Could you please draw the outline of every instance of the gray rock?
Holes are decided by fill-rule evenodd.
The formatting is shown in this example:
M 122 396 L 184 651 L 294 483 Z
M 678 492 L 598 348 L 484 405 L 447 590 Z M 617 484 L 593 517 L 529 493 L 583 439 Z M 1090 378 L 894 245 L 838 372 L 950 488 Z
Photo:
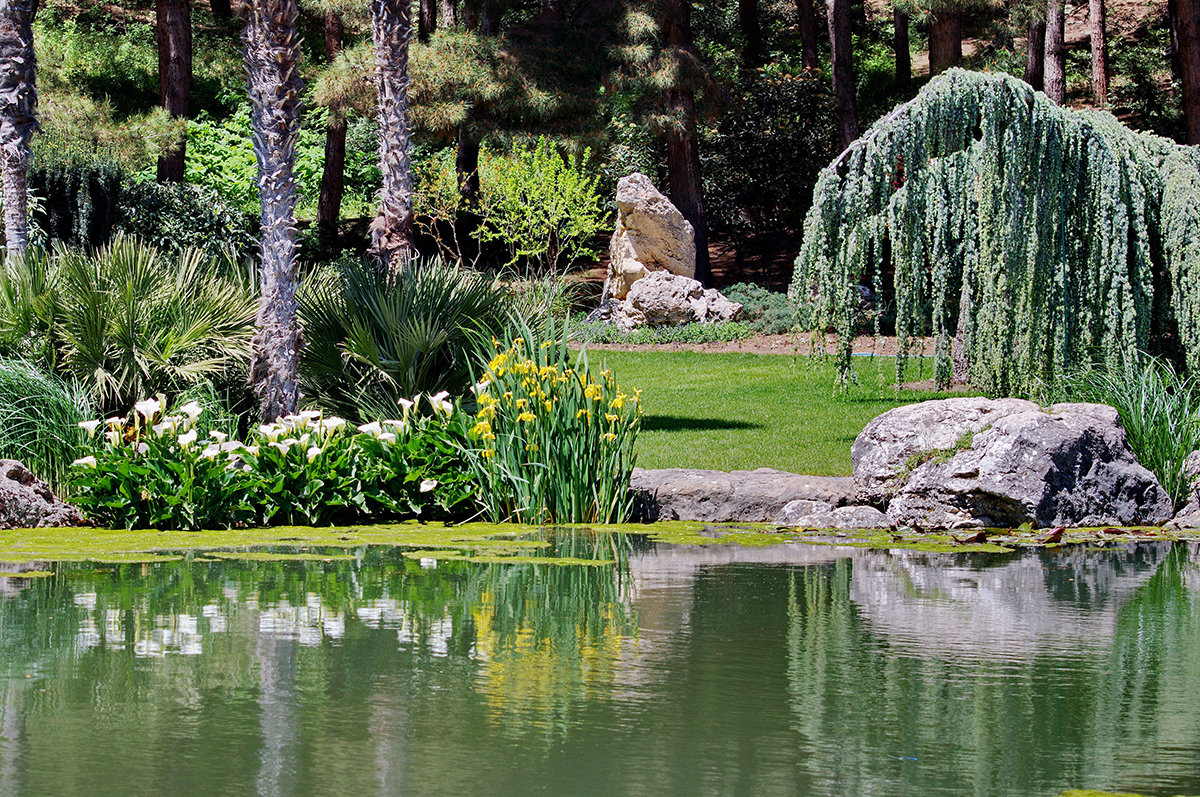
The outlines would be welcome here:
M 1153 474 L 1135 460 L 1114 408 L 1095 404 L 1061 404 L 1045 410 L 1032 403 L 1018 400 L 950 399 L 897 408 L 872 420 L 851 449 L 856 485 L 864 502 L 887 507 L 887 516 L 896 525 L 923 528 L 1014 527 L 1030 522 L 1034 527 L 1159 524 L 1171 516 L 1171 501 Z
M 633 284 L 622 302 L 608 297 L 588 317 L 588 321 L 602 321 L 615 324 L 624 330 L 643 326 L 658 327 L 735 320 L 742 314 L 742 305 L 731 301 L 714 289 L 705 289 L 698 281 L 664 271 L 656 271 Z
M 805 501 L 794 501 L 787 504 L 774 521 L 779 525 L 800 528 L 827 529 L 882 529 L 889 528 L 893 525 L 887 515 L 872 506 L 847 506 L 835 508 L 827 505 L 823 508 L 811 508 L 817 502 Z
M 752 471 L 724 471 L 679 469 L 646 470 L 634 469 L 631 487 L 635 494 L 635 517 L 641 521 L 678 520 L 717 522 L 741 521 L 748 522 L 764 522 L 774 520 L 786 505 L 797 500 L 813 501 L 830 508 L 847 504 L 852 500 L 854 486 L 850 478 L 799 475 L 765 468 Z
M 635 282 L 660 269 L 689 279 L 695 274 L 696 252 L 694 229 L 675 206 L 655 188 L 648 177 L 637 172 L 619 180 L 616 197 L 618 214 L 610 247 L 609 269 L 604 296 L 623 300 Z
M 40 480 L 20 462 L 13 460 L 0 460 L 0 528 L 8 529 L 41 527 L 80 526 L 86 523 L 82 513 L 75 507 L 57 498 L 46 483 Z

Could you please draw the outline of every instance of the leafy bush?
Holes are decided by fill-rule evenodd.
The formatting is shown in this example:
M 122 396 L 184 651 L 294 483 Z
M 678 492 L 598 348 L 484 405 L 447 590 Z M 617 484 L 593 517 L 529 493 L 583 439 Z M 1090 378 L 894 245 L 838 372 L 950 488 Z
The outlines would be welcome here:
M 78 457 L 85 440 L 78 423 L 92 416 L 92 406 L 88 395 L 79 385 L 66 382 L 21 360 L 0 361 L 0 459 L 17 459 L 58 492 L 63 492 L 70 463 Z
M 833 102 L 827 85 L 818 75 L 754 73 L 733 91 L 730 107 L 702 146 L 704 157 L 705 200 L 711 227 L 747 235 L 775 229 L 799 227 L 809 206 L 818 173 L 838 154 L 838 138 Z
M 250 283 L 223 276 L 215 264 L 193 249 L 170 258 L 134 238 L 120 236 L 111 243 L 90 253 L 57 250 L 49 254 L 7 259 L 0 271 L 0 352 L 37 357 L 48 368 L 81 380 L 104 411 L 123 411 L 148 392 L 176 393 L 201 379 L 217 376 L 242 366 L 248 358 L 256 296 Z
M 728 299 L 743 305 L 743 313 L 744 323 L 757 334 L 786 334 L 794 328 L 797 322 L 795 310 L 784 292 L 775 292 L 753 283 L 738 283 L 728 287 L 723 291 Z
M 308 411 L 256 429 L 244 443 L 217 430 L 202 439 L 199 426 L 204 410 L 198 401 L 187 402 L 168 415 L 163 398 L 139 401 L 129 417 L 80 424 L 91 433 L 91 454 L 77 459 L 72 481 L 78 491 L 75 500 L 93 520 L 109 527 L 177 529 L 227 528 L 237 526 L 304 523 L 312 525 L 405 518 L 414 516 L 461 517 L 472 510 L 475 487 L 463 458 L 466 441 L 461 432 L 467 422 L 443 396 L 417 397 L 398 420 L 375 422 L 354 429 L 342 419 Z
M 511 153 L 483 152 L 479 168 L 480 194 L 478 204 L 467 204 L 460 194 L 452 149 L 443 150 L 416 164 L 416 183 L 413 200 L 414 214 L 423 232 L 436 239 L 447 259 L 463 260 L 469 257 L 456 222 L 463 213 L 476 214 L 480 242 L 500 245 L 509 258 L 505 266 L 542 276 L 556 274 L 580 258 L 597 256 L 592 246 L 595 235 L 607 226 L 609 219 L 598 188 L 600 178 L 588 168 L 589 151 L 564 157 L 550 140 L 542 137 L 533 147 L 516 146 Z
M 622 393 L 610 371 L 592 372 L 583 352 L 574 357 L 566 345 L 566 329 L 550 327 L 551 336 L 539 343 L 526 326 L 522 335 L 496 345 L 496 352 L 476 388 L 478 410 L 470 434 L 477 443 L 469 458 L 481 489 L 480 498 L 491 520 L 533 523 L 604 523 L 625 521 L 631 508 L 629 482 L 635 462 L 634 446 L 641 422 L 640 396 Z
M 1076 373 L 1066 381 L 1068 393 L 1073 399 L 1106 404 L 1117 409 L 1131 447 L 1141 464 L 1153 472 L 1178 508 L 1187 500 L 1191 486 L 1184 470 L 1185 461 L 1192 452 L 1200 449 L 1200 384 L 1195 375 L 1181 376 L 1164 360 L 1144 355 L 1141 361 L 1129 360 L 1118 368 L 1097 368 Z
M 480 165 L 482 222 L 480 236 L 482 241 L 500 241 L 510 253 L 509 267 L 525 261 L 535 273 L 557 273 L 577 259 L 597 254 L 590 247 L 593 237 L 606 226 L 609 218 L 597 189 L 599 176 L 590 174 L 586 166 L 591 151 L 563 157 L 549 139 L 543 137 L 532 147 L 516 147 L 509 157 L 499 158 L 486 153 Z
M 322 272 L 313 277 L 300 294 L 299 312 L 307 343 L 299 358 L 302 390 L 316 406 L 354 419 L 396 417 L 402 410 L 404 396 L 443 390 L 458 394 L 471 384 L 471 358 L 478 345 L 498 331 L 507 316 L 508 302 L 502 286 L 488 278 L 436 260 L 420 261 L 397 273 L 386 273 L 360 260 L 343 261 L 337 271 Z
M 29 174 L 29 193 L 37 199 L 30 204 L 31 225 L 37 233 L 34 237 L 41 243 L 58 242 L 71 247 L 85 247 L 101 245 L 109 241 L 120 218 L 119 206 L 124 175 L 120 167 L 110 160 L 89 155 L 78 155 L 56 148 L 56 142 L 39 140 Z
M 136 237 L 166 253 L 178 253 L 188 249 L 202 250 L 210 257 L 220 257 L 230 253 L 254 252 L 257 243 L 250 220 L 241 212 L 227 204 L 218 192 L 198 186 L 181 183 L 164 184 L 144 182 L 127 184 L 121 192 L 117 227 L 122 231 Z

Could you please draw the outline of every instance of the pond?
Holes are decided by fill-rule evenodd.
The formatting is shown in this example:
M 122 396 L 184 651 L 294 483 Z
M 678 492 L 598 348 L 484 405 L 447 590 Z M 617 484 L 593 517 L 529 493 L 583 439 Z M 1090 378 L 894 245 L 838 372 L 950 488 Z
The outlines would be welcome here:
M 629 535 L 559 532 L 537 554 L 606 564 L 475 562 L 385 546 L 303 551 L 303 558 L 190 553 L 181 560 L 140 563 L 40 563 L 30 577 L 0 577 L 0 795 L 190 794 L 570 794 L 1055 795 L 1074 787 L 1169 795 L 1200 793 L 1200 548 L 1181 542 L 1098 549 L 1078 546 L 1003 555 L 884 551 L 788 543 L 766 547 L 671 545 Z

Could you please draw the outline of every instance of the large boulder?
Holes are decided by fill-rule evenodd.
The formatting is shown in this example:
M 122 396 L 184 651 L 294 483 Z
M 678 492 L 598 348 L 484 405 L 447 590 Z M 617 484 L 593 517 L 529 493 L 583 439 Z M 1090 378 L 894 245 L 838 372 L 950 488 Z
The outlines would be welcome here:
M 737 320 L 741 315 L 743 306 L 730 300 L 714 289 L 706 289 L 696 280 L 660 271 L 636 281 L 624 300 L 606 299 L 588 316 L 587 320 L 614 324 L 624 330 L 645 326 L 653 327 L 678 326 L 690 323 L 712 323 Z
M 85 525 L 86 521 L 78 509 L 56 497 L 46 483 L 39 479 L 20 462 L 13 460 L 0 460 L 0 528 L 4 529 Z
M 753 471 L 724 471 L 679 469 L 644 470 L 639 468 L 635 469 L 630 483 L 635 496 L 635 517 L 642 521 L 675 520 L 716 522 L 765 522 L 774 520 L 785 506 L 796 500 L 813 501 L 815 506 L 831 508 L 852 502 L 854 490 L 852 479 L 801 475 L 764 468 Z
M 654 187 L 649 178 L 639 172 L 619 179 L 616 197 L 618 215 L 610 247 L 610 260 L 605 295 L 619 300 L 625 298 L 633 284 L 653 272 L 661 270 L 688 278 L 694 277 L 696 264 L 696 247 L 693 227 L 670 201 Z
M 1031 402 L 1009 399 L 964 398 L 925 402 L 894 409 L 874 419 L 857 438 L 852 449 L 855 482 L 861 501 L 885 508 L 893 524 L 921 528 L 1014 527 L 1030 522 L 1034 527 L 1160 524 L 1171 517 L 1171 501 L 1153 474 L 1135 460 L 1114 408 L 1096 404 L 1061 404 L 1044 409 Z

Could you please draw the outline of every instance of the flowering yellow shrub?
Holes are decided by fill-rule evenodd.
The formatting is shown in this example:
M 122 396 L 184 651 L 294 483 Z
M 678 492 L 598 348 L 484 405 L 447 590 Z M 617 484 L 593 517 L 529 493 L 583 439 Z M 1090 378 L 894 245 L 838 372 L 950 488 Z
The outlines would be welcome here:
M 483 488 L 483 497 L 495 520 L 546 523 L 617 522 L 625 519 L 629 511 L 628 483 L 635 462 L 634 445 L 640 425 L 640 395 L 622 391 L 609 371 L 592 372 L 582 353 L 571 367 L 572 354 L 561 339 L 534 343 L 520 336 L 508 342 L 493 341 L 497 351 L 475 389 L 478 408 L 469 434 L 475 443 L 476 465 Z

